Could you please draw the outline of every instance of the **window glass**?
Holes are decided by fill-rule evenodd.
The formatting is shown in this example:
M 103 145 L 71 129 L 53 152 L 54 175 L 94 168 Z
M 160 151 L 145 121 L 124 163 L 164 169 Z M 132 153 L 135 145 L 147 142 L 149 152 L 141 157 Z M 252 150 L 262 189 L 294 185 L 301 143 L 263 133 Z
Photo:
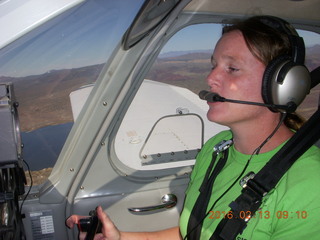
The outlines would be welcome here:
M 42 183 L 50 173 L 58 157 L 74 121 L 73 113 L 69 95 L 81 87 L 95 82 L 103 66 L 133 19 L 142 4 L 142 0 L 133 2 L 129 0 L 116 1 L 96 0 L 86 2 L 72 9 L 41 26 L 0 51 L 0 82 L 13 82 L 16 98 L 19 103 L 19 114 L 22 139 L 24 145 L 23 156 L 33 172 L 35 184 Z
M 183 29 L 176 34 L 164 47 L 147 77 L 147 78 L 152 80 L 170 84 L 177 86 L 186 88 L 197 94 L 198 94 L 200 90 L 207 89 L 206 78 L 212 66 L 210 61 L 213 49 L 221 35 L 222 27 L 218 24 L 200 24 L 196 25 L 193 25 Z
M 305 64 L 307 68 L 311 71 L 320 66 L 320 34 L 308 31 L 302 30 L 298 30 L 299 35 L 304 38 L 305 45 L 306 47 L 306 55 Z M 319 101 L 320 91 L 320 85 L 318 84 L 317 86 L 312 89 L 311 89 L 310 93 L 299 107 L 297 111 L 300 114 L 306 119 L 310 118 L 313 113 L 317 110 Z

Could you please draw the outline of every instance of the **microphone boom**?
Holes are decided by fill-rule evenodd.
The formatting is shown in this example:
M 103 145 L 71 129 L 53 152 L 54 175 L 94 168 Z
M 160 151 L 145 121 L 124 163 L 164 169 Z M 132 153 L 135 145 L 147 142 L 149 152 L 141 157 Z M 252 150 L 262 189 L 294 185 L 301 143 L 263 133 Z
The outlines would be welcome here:
M 199 95 L 200 99 L 205 100 L 208 102 L 226 102 L 242 104 L 253 105 L 267 107 L 276 109 L 280 109 L 290 113 L 295 111 L 297 107 L 295 103 L 291 101 L 292 102 L 289 102 L 285 105 L 266 104 L 264 103 L 254 102 L 238 100 L 228 99 L 220 96 L 219 94 L 211 92 L 204 90 L 203 90 L 199 92 Z

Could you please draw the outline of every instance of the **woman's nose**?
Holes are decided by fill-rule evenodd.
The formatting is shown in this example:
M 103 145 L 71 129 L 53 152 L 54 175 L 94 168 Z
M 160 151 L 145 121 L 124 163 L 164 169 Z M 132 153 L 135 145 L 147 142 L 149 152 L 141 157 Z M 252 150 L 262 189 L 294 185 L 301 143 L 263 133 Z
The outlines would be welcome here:
M 219 73 L 218 69 L 214 68 L 215 69 L 212 69 L 207 77 L 207 83 L 210 88 L 216 87 L 220 85 L 220 79 L 221 77 Z

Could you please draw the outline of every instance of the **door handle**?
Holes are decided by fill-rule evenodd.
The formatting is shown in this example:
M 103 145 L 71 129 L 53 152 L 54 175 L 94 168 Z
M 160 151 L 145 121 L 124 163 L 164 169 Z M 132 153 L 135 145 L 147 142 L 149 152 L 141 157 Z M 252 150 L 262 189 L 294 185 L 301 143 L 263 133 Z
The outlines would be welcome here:
M 167 194 L 163 196 L 161 200 L 162 203 L 159 205 L 144 207 L 138 207 L 128 208 L 129 212 L 136 213 L 142 213 L 164 209 L 168 209 L 173 207 L 176 206 L 177 202 L 177 197 L 173 194 Z

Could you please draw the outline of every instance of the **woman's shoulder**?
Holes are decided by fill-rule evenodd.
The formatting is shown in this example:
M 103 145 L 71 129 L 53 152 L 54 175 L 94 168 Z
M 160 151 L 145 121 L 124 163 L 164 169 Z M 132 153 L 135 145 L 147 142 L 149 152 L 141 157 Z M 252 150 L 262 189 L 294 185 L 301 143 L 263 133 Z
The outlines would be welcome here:
M 300 157 L 295 162 L 280 181 L 279 184 L 279 188 L 282 184 L 281 188 L 286 189 L 287 194 L 299 195 L 303 196 L 307 195 L 311 198 L 318 198 L 320 193 L 320 188 L 316 187 L 320 185 L 320 149 L 316 146 L 312 146 Z M 319 203 L 317 206 L 320 207 Z
M 299 172 L 301 176 L 301 173 L 309 175 L 312 174 L 312 175 L 320 180 L 320 148 L 316 146 L 312 146 L 303 154 L 301 156 L 293 165 L 292 167 L 292 171 Z M 310 178 L 311 176 L 307 177 Z

